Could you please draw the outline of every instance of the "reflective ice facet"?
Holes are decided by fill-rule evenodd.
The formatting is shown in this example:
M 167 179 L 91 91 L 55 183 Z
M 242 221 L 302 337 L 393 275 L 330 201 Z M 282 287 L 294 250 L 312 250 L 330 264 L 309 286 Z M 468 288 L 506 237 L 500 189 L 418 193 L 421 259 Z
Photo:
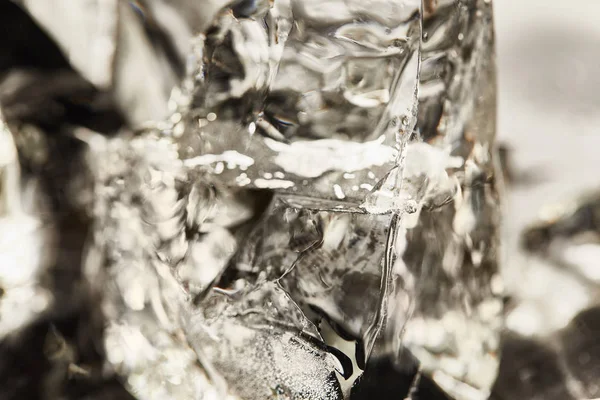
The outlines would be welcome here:
M 260 2 L 247 9 L 249 15 L 224 12 L 215 21 L 215 25 L 206 36 L 199 74 L 202 78 L 193 95 L 193 120 L 181 140 L 181 153 L 186 162 L 210 168 L 230 185 L 272 189 L 311 197 L 359 203 L 398 162 L 398 152 L 411 134 L 415 124 L 419 67 L 420 1 L 320 1 L 278 0 L 269 7 Z M 226 168 L 218 167 L 225 162 Z

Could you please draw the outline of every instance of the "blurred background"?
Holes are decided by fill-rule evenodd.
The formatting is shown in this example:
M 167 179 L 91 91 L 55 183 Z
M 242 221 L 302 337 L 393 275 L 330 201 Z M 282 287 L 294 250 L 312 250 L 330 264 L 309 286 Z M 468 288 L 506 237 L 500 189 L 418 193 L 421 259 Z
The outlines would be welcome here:
M 599 297 L 600 247 L 598 243 L 598 195 L 586 202 L 573 202 L 581 194 L 596 191 L 600 182 L 598 175 L 600 135 L 600 2 L 593 0 L 495 0 L 498 77 L 498 138 L 507 153 L 509 176 L 506 195 L 504 270 L 508 309 L 506 323 L 508 330 L 503 347 L 503 358 L 494 396 L 499 399 L 580 399 L 600 397 L 600 318 Z M 541 218 L 545 227 L 524 232 Z M 569 207 L 578 210 L 570 215 L 564 215 Z
M 544 204 L 561 200 L 585 189 L 597 186 L 599 182 L 597 173 L 600 160 L 598 153 L 600 146 L 600 31 L 600 2 L 593 0 L 564 1 L 560 0 L 495 0 L 498 77 L 498 139 L 512 150 L 511 161 L 519 177 L 509 192 L 507 227 L 509 232 L 516 233 L 530 222 Z M 514 241 L 516 235 L 510 235 Z
M 549 286 L 547 281 L 535 279 L 538 269 L 537 260 L 523 254 L 519 245 L 521 232 L 556 204 L 571 200 L 576 195 L 596 188 L 600 182 L 598 175 L 600 138 L 600 2 L 592 0 L 580 0 L 569 2 L 554 0 L 496 0 L 495 5 L 498 76 L 498 139 L 508 150 L 509 167 L 514 176 L 508 184 L 505 220 L 505 275 L 507 290 L 526 292 L 530 296 L 535 296 L 532 289 L 538 281 L 540 300 L 548 303 L 557 302 L 556 307 L 548 307 L 548 313 L 529 333 L 560 327 L 582 300 L 576 284 L 570 286 L 563 275 L 559 274 L 561 290 Z M 561 307 L 569 309 L 562 316 Z M 513 325 L 524 324 L 513 320 Z

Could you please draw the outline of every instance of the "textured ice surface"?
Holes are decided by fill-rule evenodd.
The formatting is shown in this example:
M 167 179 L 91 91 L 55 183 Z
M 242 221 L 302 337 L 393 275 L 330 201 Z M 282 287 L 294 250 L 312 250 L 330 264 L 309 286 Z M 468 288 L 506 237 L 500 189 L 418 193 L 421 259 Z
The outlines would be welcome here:
M 175 113 L 162 139 L 150 136 L 131 142 L 142 163 L 123 188 L 142 197 L 141 206 L 123 208 L 134 215 L 117 217 L 130 227 L 116 226 L 113 236 L 133 228 L 144 243 L 130 245 L 134 260 L 147 259 L 145 263 L 111 267 L 128 309 L 140 310 L 153 301 L 150 287 L 164 296 L 160 275 L 168 270 L 183 292 L 176 302 L 154 310 L 161 319 L 174 312 L 173 327 L 181 326 L 213 384 L 244 398 L 323 396 L 330 399 L 349 394 L 349 388 L 366 364 L 377 337 L 381 334 L 378 349 L 399 361 L 407 349 L 416 357 L 426 375 L 456 399 L 485 399 L 495 378 L 502 303 L 497 265 L 497 198 L 492 149 L 494 130 L 494 79 L 490 4 L 483 1 L 426 2 L 423 12 L 419 1 L 343 2 L 279 1 L 243 3 L 216 13 L 210 29 L 196 40 L 190 75 L 174 98 Z M 268 189 L 277 193 L 258 221 L 243 225 L 256 209 L 242 205 L 239 189 Z M 151 271 L 147 283 L 142 280 L 149 263 L 164 266 Z M 290 374 L 292 358 L 307 367 Z M 130 239 L 122 239 L 111 247 L 120 248 Z M 331 363 L 335 358 L 339 364 L 336 376 Z M 291 358 L 277 358 L 280 350 Z
M 419 63 L 420 1 L 316 1 L 283 0 L 273 2 L 270 8 L 260 1 L 248 6 L 247 16 L 225 11 L 215 21 L 216 27 L 206 35 L 200 69 L 201 81 L 193 93 L 194 118 L 180 141 L 182 158 L 192 158 L 204 154 L 225 155 L 234 151 L 253 160 L 252 164 L 228 163 L 227 169 L 220 168 L 217 159 L 205 164 L 230 185 L 278 189 L 291 193 L 321 198 L 360 202 L 397 162 L 398 151 L 410 136 L 415 123 Z
M 491 14 L 490 5 L 484 1 L 444 2 L 425 2 L 423 25 L 422 56 L 419 93 L 418 130 L 422 143 L 408 144 L 406 153 L 401 194 L 415 201 L 416 212 L 402 218 L 395 243 L 396 259 L 392 272 L 395 285 L 395 295 L 390 304 L 387 332 L 391 347 L 396 351 L 406 348 L 418 358 L 425 373 L 456 399 L 485 399 L 496 375 L 502 310 L 500 277 L 498 273 L 498 200 L 491 147 L 494 134 L 494 106 L 495 102 Z
M 386 284 L 382 275 L 387 262 L 389 228 L 392 217 L 388 215 L 372 215 L 360 213 L 344 213 L 299 207 L 286 201 L 286 197 L 277 195 L 259 223 L 242 245 L 242 249 L 235 261 L 240 271 L 257 279 L 264 277 L 276 280 L 318 328 L 325 329 L 325 323 L 344 339 L 358 341 L 357 347 L 359 362 L 363 367 L 370 352 L 377 331 L 376 327 L 381 321 L 380 309 L 386 294 L 382 287 Z
M 264 283 L 250 289 L 231 293 L 213 292 L 199 304 L 199 310 L 187 315 L 185 328 L 188 339 L 197 352 L 201 363 L 214 369 L 214 374 L 222 376 L 232 392 L 244 399 L 341 399 L 342 395 L 336 375 L 339 362 L 320 344 L 320 336 L 296 305 L 276 283 Z
M 328 350 L 314 327 L 297 306 L 277 284 L 266 282 L 249 283 L 239 292 L 234 290 L 229 295 L 211 290 L 211 286 L 220 277 L 237 245 L 230 227 L 238 225 L 251 215 L 247 200 L 243 206 L 237 201 L 235 193 L 224 189 L 217 191 L 200 181 L 192 185 L 180 180 L 185 175 L 183 163 L 177 162 L 170 142 L 156 137 L 151 133 L 127 142 L 97 138 L 96 150 L 101 157 L 95 170 L 99 184 L 95 191 L 100 199 L 96 212 L 101 229 L 97 231 L 95 245 L 88 257 L 88 275 L 104 294 L 104 312 L 111 322 L 106 331 L 105 343 L 108 359 L 117 372 L 126 376 L 129 389 L 141 399 L 154 399 L 169 396 L 203 399 L 218 399 L 230 396 L 246 399 L 282 398 L 340 398 L 341 394 L 335 371 L 344 372 L 341 364 Z M 181 199 L 178 190 L 185 190 L 187 195 Z

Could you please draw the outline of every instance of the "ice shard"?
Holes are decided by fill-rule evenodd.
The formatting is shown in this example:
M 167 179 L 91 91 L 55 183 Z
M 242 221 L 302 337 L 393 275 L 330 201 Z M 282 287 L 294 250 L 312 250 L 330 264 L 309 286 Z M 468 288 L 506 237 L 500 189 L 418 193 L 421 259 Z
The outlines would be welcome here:
M 162 160 L 136 180 L 144 205 L 141 212 L 147 243 L 131 250 L 148 249 L 147 262 L 140 264 L 139 275 L 152 259 L 165 267 L 184 294 L 168 306 L 183 318 L 178 322 L 208 375 L 244 398 L 278 395 L 271 379 L 280 379 L 284 396 L 302 396 L 308 387 L 340 386 L 324 399 L 350 395 L 350 389 L 366 365 L 377 341 L 377 355 L 387 354 L 400 364 L 404 351 L 413 354 L 425 375 L 456 399 L 485 399 L 495 378 L 502 304 L 498 271 L 498 197 L 493 150 L 495 86 L 491 5 L 484 1 L 415 2 L 411 1 L 345 2 L 291 1 L 236 3 L 217 12 L 205 34 L 197 37 L 188 76 L 173 98 L 175 115 L 150 143 L 163 143 Z M 262 321 L 249 327 L 246 314 L 236 303 L 259 293 L 274 295 L 290 303 L 268 301 L 279 314 L 290 306 L 312 333 L 304 349 L 326 361 L 331 356 L 340 364 L 336 375 L 330 367 L 294 383 L 281 377 L 285 362 L 271 358 L 272 367 L 245 384 L 244 378 L 261 369 L 258 353 L 271 354 L 281 343 L 265 338 L 286 326 L 295 341 L 306 341 L 306 330 L 275 317 L 265 319 L 263 306 L 245 306 Z M 244 217 L 228 226 L 207 221 L 214 207 L 230 208 L 223 193 L 241 191 L 248 197 L 256 189 L 276 193 L 261 216 L 244 223 Z M 128 266 L 116 274 L 128 308 L 140 308 L 152 298 L 141 289 L 151 287 L 126 277 Z M 237 342 L 223 324 L 247 333 L 249 341 Z M 248 352 L 250 364 L 234 363 L 232 354 Z M 160 274 L 151 280 L 161 293 Z M 309 356 L 290 347 L 299 360 Z M 265 344 L 247 351 L 252 340 Z M 199 317 L 214 308 L 217 316 Z M 143 158 L 150 159 L 154 153 L 147 149 Z

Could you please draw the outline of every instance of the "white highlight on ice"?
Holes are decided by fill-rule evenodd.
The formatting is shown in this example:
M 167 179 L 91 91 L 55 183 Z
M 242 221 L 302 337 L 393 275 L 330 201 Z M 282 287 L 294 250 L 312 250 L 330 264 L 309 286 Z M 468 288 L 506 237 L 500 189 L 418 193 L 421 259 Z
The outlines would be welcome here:
M 357 171 L 376 166 L 381 166 L 394 160 L 397 151 L 390 146 L 382 144 L 386 137 L 382 136 L 373 141 L 362 143 L 353 142 L 335 139 L 327 139 L 307 141 L 299 141 L 288 144 L 279 142 L 269 138 L 265 138 L 266 145 L 276 153 L 273 162 L 286 171 L 301 177 L 316 178 L 328 171 Z

